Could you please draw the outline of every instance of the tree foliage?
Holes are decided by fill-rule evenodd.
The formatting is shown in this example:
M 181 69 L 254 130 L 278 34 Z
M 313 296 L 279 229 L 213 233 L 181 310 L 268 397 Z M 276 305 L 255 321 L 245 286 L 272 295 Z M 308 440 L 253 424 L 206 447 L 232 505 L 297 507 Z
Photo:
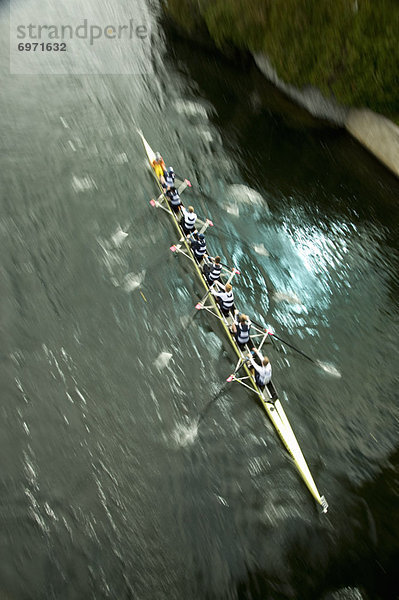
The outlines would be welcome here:
M 313 85 L 342 103 L 353 106 L 365 106 L 389 115 L 399 115 L 398 81 L 399 63 L 398 37 L 399 25 L 399 0 L 168 0 L 168 9 L 174 17 L 186 22 L 186 29 L 193 32 L 200 20 L 205 23 L 211 36 L 219 47 L 229 44 L 253 52 L 264 52 L 268 56 L 281 79 L 298 87 Z

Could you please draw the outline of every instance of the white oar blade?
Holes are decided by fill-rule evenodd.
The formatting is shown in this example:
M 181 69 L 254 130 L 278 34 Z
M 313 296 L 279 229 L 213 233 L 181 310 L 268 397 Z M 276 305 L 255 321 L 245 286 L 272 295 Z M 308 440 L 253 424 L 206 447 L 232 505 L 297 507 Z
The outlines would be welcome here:
M 340 378 L 341 374 L 335 366 L 330 363 L 320 362 L 322 361 L 316 361 L 319 367 L 321 368 L 330 375 Z
M 328 509 L 329 506 L 327 501 L 324 495 L 320 497 L 321 502 L 321 506 L 322 510 L 323 513 L 327 513 Z

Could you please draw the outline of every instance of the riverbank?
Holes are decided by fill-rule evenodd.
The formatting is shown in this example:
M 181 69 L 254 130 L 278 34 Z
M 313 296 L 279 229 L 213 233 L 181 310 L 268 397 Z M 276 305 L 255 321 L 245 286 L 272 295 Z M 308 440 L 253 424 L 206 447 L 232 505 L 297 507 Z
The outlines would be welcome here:
M 367 2 L 359 8 L 356 3 L 347 13 L 343 23 L 339 7 L 319 6 L 315 14 L 307 15 L 307 8 L 296 4 L 291 8 L 298 13 L 298 22 L 291 16 L 286 22 L 276 8 L 259 5 L 255 0 L 248 8 L 244 21 L 237 16 L 238 1 L 229 5 L 221 1 L 216 7 L 206 2 L 201 6 L 189 1 L 170 0 L 165 8 L 165 15 L 177 33 L 207 48 L 211 47 L 239 64 L 246 63 L 251 56 L 259 71 L 282 92 L 312 115 L 345 129 L 393 173 L 399 177 L 399 128 L 389 117 L 397 114 L 396 93 L 390 58 L 394 38 L 392 27 L 399 14 L 394 7 L 382 6 L 377 9 Z M 337 49 L 343 44 L 345 51 L 341 57 L 337 56 Z M 368 35 L 370 27 L 374 33 Z
M 329 121 L 336 125 L 343 127 L 361 144 L 399 178 L 399 127 L 392 121 L 382 115 L 365 108 L 354 109 L 343 106 L 325 97 L 317 88 L 309 86 L 301 90 L 280 80 L 267 57 L 261 54 L 253 56 L 256 65 L 264 76 L 292 100 L 307 110 L 312 116 Z

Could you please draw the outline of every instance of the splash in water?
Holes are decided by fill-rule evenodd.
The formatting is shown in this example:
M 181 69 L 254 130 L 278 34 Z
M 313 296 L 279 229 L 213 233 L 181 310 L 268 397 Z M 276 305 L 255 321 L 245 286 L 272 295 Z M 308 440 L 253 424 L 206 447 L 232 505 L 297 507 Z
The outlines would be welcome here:
M 91 176 L 78 177 L 74 175 L 72 179 L 72 187 L 76 193 L 88 191 L 92 189 L 97 189 L 97 185 Z
M 233 204 L 225 204 L 224 207 L 227 213 L 233 216 L 234 216 L 238 217 L 240 213 L 239 210 L 237 203 Z
M 168 352 L 161 352 L 157 358 L 154 363 L 154 365 L 158 370 L 162 370 L 166 367 L 167 367 L 171 358 L 172 358 L 172 354 Z
M 259 244 L 254 244 L 253 247 L 254 251 L 258 254 L 264 256 L 269 257 L 270 255 L 269 251 L 266 249 L 263 243 Z
M 286 302 L 290 304 L 302 304 L 300 299 L 295 294 L 291 294 L 284 292 L 276 292 L 273 294 L 273 298 L 275 302 Z
M 144 280 L 145 276 L 145 270 L 144 270 L 137 274 L 133 273 L 129 273 L 125 276 L 124 280 L 123 287 L 126 292 L 131 292 L 142 284 Z
M 330 363 L 323 362 L 319 361 L 317 361 L 318 366 L 321 368 L 330 375 L 340 378 L 341 374 L 335 366 Z
M 257 206 L 262 208 L 268 210 L 268 206 L 266 201 L 259 192 L 245 185 L 241 184 L 231 184 L 228 189 L 228 195 L 237 203 L 250 205 L 252 207 Z
M 190 424 L 184 425 L 181 424 L 177 425 L 173 433 L 173 437 L 179 446 L 185 446 L 193 444 L 198 434 L 198 422 L 196 421 Z
M 219 503 L 223 505 L 224 506 L 229 507 L 229 505 L 227 501 L 221 496 L 215 493 L 216 494 L 214 494 Z
M 114 246 L 119 247 L 128 235 L 129 234 L 122 230 L 120 226 L 119 226 L 115 233 L 112 236 L 112 241 L 114 245 Z

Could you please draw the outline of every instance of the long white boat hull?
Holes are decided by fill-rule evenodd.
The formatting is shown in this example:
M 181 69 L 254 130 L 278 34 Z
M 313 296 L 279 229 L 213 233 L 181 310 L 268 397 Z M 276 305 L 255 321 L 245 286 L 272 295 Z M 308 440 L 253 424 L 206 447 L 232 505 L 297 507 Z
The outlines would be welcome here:
M 322 507 L 323 512 L 327 512 L 328 505 L 324 497 L 320 495 L 294 433 L 279 399 L 270 402 L 259 389 L 252 374 L 248 368 L 245 362 L 243 367 L 253 390 L 261 401 L 264 408 L 271 421 L 278 433 L 283 443 L 293 459 L 298 471 L 315 500 Z M 220 320 L 225 330 L 234 350 L 240 359 L 243 359 L 243 355 L 237 346 L 233 337 L 225 320 L 220 312 L 218 305 L 213 296 L 209 293 L 209 298 L 220 317 Z M 156 155 L 145 138 L 142 132 L 138 130 L 144 146 L 150 165 L 152 165 Z M 198 265 L 195 260 L 193 263 L 202 282 L 208 293 L 209 287 Z M 176 227 L 180 235 L 181 231 L 178 222 L 173 212 L 169 211 L 172 217 Z M 162 188 L 153 170 L 152 172 L 162 193 Z M 183 240 L 186 246 L 187 251 L 191 253 L 191 249 L 186 240 Z

